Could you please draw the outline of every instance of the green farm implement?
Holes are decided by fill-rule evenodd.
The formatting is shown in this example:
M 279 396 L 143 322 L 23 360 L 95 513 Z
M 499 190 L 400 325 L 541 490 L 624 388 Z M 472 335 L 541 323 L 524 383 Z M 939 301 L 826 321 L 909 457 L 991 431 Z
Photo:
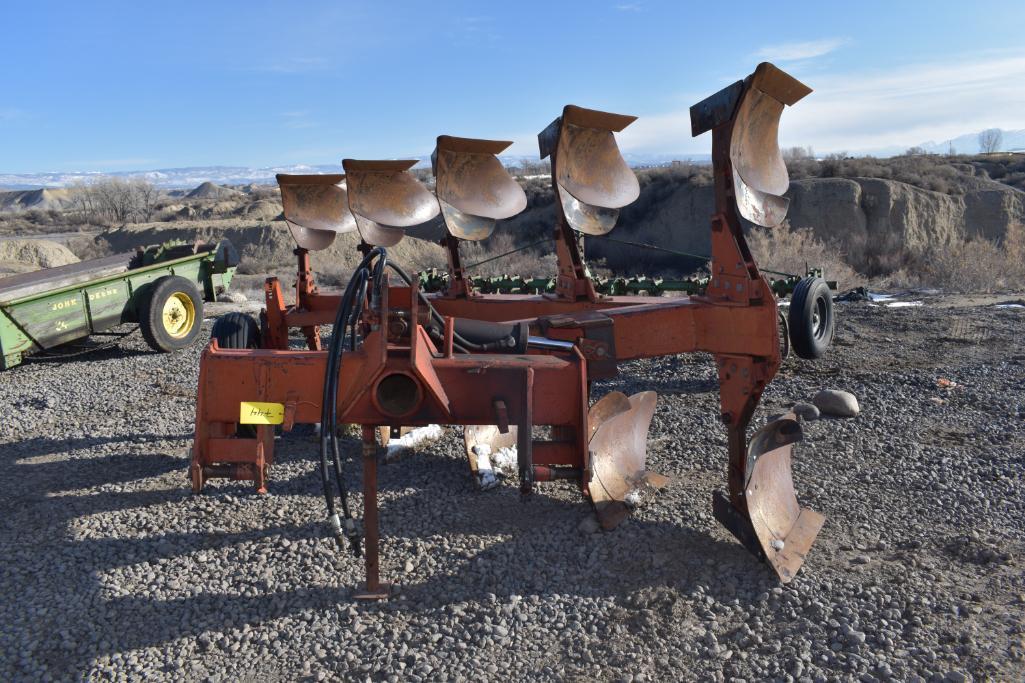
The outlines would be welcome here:
M 138 323 L 149 346 L 160 353 L 187 347 L 200 333 L 204 301 L 212 301 L 227 289 L 238 264 L 238 254 L 228 241 L 217 244 L 167 244 L 65 266 L 0 278 L 0 369 L 8 369 L 20 363 L 25 356 L 44 351 L 125 323 Z
M 642 276 L 628 277 L 592 277 L 596 292 L 606 296 L 637 295 L 659 296 L 668 292 L 678 292 L 686 294 L 699 294 L 705 291 L 709 278 L 697 276 L 678 279 Z M 502 275 L 491 277 L 471 277 L 467 279 L 475 291 L 485 294 L 542 294 L 555 292 L 556 278 L 524 277 L 517 275 Z M 792 294 L 798 283 L 806 277 L 824 277 L 821 269 L 808 269 L 806 275 L 783 275 L 770 279 L 770 284 L 777 297 L 784 297 Z M 442 292 L 448 289 L 449 277 L 447 271 L 433 268 L 420 272 L 420 286 L 424 292 Z M 830 289 L 836 289 L 836 282 L 829 282 Z

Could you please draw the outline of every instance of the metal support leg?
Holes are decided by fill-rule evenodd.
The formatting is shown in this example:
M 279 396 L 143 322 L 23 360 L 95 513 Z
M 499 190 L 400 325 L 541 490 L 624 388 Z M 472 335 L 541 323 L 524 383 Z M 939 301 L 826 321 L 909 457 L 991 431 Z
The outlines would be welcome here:
M 383 600 L 389 598 L 391 585 L 380 582 L 379 569 L 379 522 L 377 492 L 377 451 L 376 430 L 371 426 L 364 425 L 362 429 L 363 445 L 363 482 L 364 504 L 364 545 L 366 585 L 364 590 L 356 594 L 355 598 L 359 600 Z

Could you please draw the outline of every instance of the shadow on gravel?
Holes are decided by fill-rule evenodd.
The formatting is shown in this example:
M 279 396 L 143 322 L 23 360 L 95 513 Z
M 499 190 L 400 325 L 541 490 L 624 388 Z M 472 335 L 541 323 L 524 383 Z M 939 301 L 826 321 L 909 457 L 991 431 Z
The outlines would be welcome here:
M 61 637 L 35 643 L 36 655 L 63 672 L 81 674 L 95 657 L 163 644 L 231 626 L 251 625 L 308 610 L 335 609 L 353 604 L 352 594 L 362 579 L 362 565 L 347 557 L 340 563 L 322 529 L 318 473 L 314 470 L 289 479 L 272 479 L 270 495 L 313 494 L 308 525 L 272 524 L 240 532 L 157 532 L 158 514 L 137 529 L 142 537 L 69 538 L 75 519 L 99 513 L 165 505 L 188 505 L 198 517 L 207 515 L 202 496 L 191 496 L 184 478 L 186 460 L 179 455 L 133 453 L 67 459 L 66 452 L 117 442 L 145 443 L 178 438 L 146 434 L 130 438 L 30 439 L 0 456 L 0 465 L 13 475 L 2 483 L 8 525 L 0 534 L 0 543 L 48 574 L 51 580 L 36 583 L 32 570 L 4 577 L 6 598 L 16 602 L 24 590 L 45 591 L 61 604 L 63 586 L 85 596 L 89 606 L 74 619 L 46 616 Z M 405 599 L 358 608 L 381 611 L 429 612 L 467 601 L 507 600 L 514 595 L 544 599 L 554 594 L 630 601 L 637 592 L 655 593 L 663 586 L 704 585 L 709 595 L 724 601 L 751 597 L 729 587 L 765 584 L 769 573 L 737 545 L 679 524 L 645 518 L 645 510 L 613 532 L 582 535 L 577 526 L 590 509 L 580 497 L 572 502 L 548 495 L 546 487 L 524 502 L 513 485 L 481 493 L 471 484 L 465 459 L 428 453 L 380 467 L 384 579 L 402 581 Z M 163 573 L 152 583 L 179 593 L 192 583 L 202 593 L 165 600 L 142 588 L 130 596 L 107 598 L 100 577 L 111 569 L 141 564 Z M 269 571 L 285 571 L 299 541 L 307 562 L 338 566 L 345 587 L 294 587 L 277 589 Z M 64 491 L 150 479 L 181 470 L 181 488 L 62 495 Z M 79 644 L 94 642 L 96 622 L 149 621 L 154 629 L 120 631 L 115 642 L 103 641 L 80 652 Z M 226 554 L 234 564 L 230 591 L 216 578 L 220 569 L 203 569 L 202 553 Z M 429 544 L 429 550 L 415 558 L 420 568 L 406 575 L 397 563 L 415 539 Z M 312 444 L 282 439 L 281 457 L 294 461 L 313 457 Z M 168 575 L 176 559 L 191 554 L 199 575 Z M 211 495 L 256 496 L 247 486 L 212 487 Z M 359 460 L 350 460 L 348 479 L 351 490 L 359 492 Z M 351 441 L 345 450 L 358 452 L 358 441 Z M 265 550 L 272 555 L 266 562 L 256 562 Z M 309 540 L 319 540 L 322 546 L 311 550 Z
M 80 346 L 58 347 L 44 355 L 34 355 L 26 357 L 23 362 L 23 366 L 31 366 L 52 365 L 58 363 L 63 366 L 109 360 L 129 359 L 138 356 L 146 356 L 155 355 L 156 352 L 145 349 L 128 348 L 123 346 L 117 345 L 106 347 L 90 342 L 86 345 Z

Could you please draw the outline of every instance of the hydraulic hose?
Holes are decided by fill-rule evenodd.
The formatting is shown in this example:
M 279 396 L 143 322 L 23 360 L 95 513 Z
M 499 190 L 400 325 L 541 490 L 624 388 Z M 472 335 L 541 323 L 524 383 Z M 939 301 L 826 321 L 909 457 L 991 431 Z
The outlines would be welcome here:
M 359 318 L 354 313 L 362 311 L 362 297 L 356 304 L 357 296 L 365 296 L 368 280 L 370 276 L 369 265 L 376 257 L 379 261 L 374 270 L 375 282 L 374 292 L 379 294 L 380 289 L 379 276 L 383 271 L 386 254 L 384 249 L 378 247 L 371 250 L 363 259 L 349 280 L 335 319 L 327 357 L 322 405 L 320 445 L 320 472 L 329 523 L 339 547 L 344 548 L 346 537 L 354 554 L 359 555 L 361 551 L 359 535 L 348 504 L 348 494 L 343 472 L 337 439 L 337 406 L 338 384 L 346 331 L 351 330 L 352 338 L 351 347 L 355 348 L 356 326 Z M 328 472 L 330 456 L 334 467 L 344 518 L 344 527 L 336 509 Z

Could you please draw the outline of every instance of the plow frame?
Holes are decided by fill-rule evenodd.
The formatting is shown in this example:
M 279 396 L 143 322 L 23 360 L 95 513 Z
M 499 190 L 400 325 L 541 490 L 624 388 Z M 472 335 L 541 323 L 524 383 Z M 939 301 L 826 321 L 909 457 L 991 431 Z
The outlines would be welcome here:
M 425 321 L 416 280 L 409 287 L 388 287 L 379 306 L 365 310 L 362 347 L 346 353 L 344 370 L 339 370 L 338 421 L 362 425 L 367 584 L 364 598 L 387 596 L 378 576 L 376 488 L 376 429 L 433 424 L 496 425 L 503 434 L 515 425 L 521 491 L 529 494 L 535 482 L 574 478 L 586 498 L 590 467 L 588 408 L 591 380 L 613 376 L 622 361 L 700 351 L 712 353 L 718 374 L 721 420 L 727 431 L 727 492 L 713 494 L 713 514 L 756 556 L 767 560 L 783 582 L 793 578 L 821 525 L 821 517 L 801 509 L 800 539 L 792 539 L 788 525 L 778 533 L 789 545 L 767 545 L 765 529 L 753 525 L 748 503 L 752 458 L 746 432 L 765 388 L 778 371 L 781 361 L 777 303 L 769 279 L 759 271 L 745 240 L 738 205 L 738 177 L 730 152 L 738 103 L 765 77 L 761 65 L 755 74 L 723 91 L 729 101 L 703 116 L 692 111 L 697 135 L 700 118 L 712 132 L 716 212 L 711 218 L 711 277 L 704 294 L 672 298 L 597 295 L 584 266 L 573 230 L 563 214 L 556 229 L 561 282 L 555 295 L 477 294 L 464 286 L 427 297 L 444 320 L 444 340 L 434 342 L 419 321 Z M 298 248 L 295 305 L 286 305 L 278 279 L 266 280 L 261 350 L 220 349 L 215 341 L 203 352 L 191 473 L 195 492 L 212 476 L 254 481 L 259 492 L 266 492 L 267 472 L 273 460 L 273 427 L 260 425 L 250 439 L 237 435 L 238 405 L 249 400 L 283 405 L 282 429 L 320 422 L 327 354 L 322 348 L 318 326 L 334 322 L 342 296 L 320 292 L 314 282 L 307 249 Z M 493 322 L 527 321 L 532 335 L 567 344 L 571 351 L 532 349 L 519 354 L 453 353 L 453 330 L 456 317 Z M 381 397 L 381 382 L 393 376 L 415 396 L 415 408 L 397 410 Z M 391 334 L 389 301 L 398 301 L 408 333 Z M 302 328 L 309 350 L 288 350 L 289 328 Z M 534 440 L 531 429 L 534 425 L 552 426 L 552 439 Z M 758 200 L 757 186 L 740 190 Z M 786 448 L 785 469 L 789 477 L 789 443 Z

